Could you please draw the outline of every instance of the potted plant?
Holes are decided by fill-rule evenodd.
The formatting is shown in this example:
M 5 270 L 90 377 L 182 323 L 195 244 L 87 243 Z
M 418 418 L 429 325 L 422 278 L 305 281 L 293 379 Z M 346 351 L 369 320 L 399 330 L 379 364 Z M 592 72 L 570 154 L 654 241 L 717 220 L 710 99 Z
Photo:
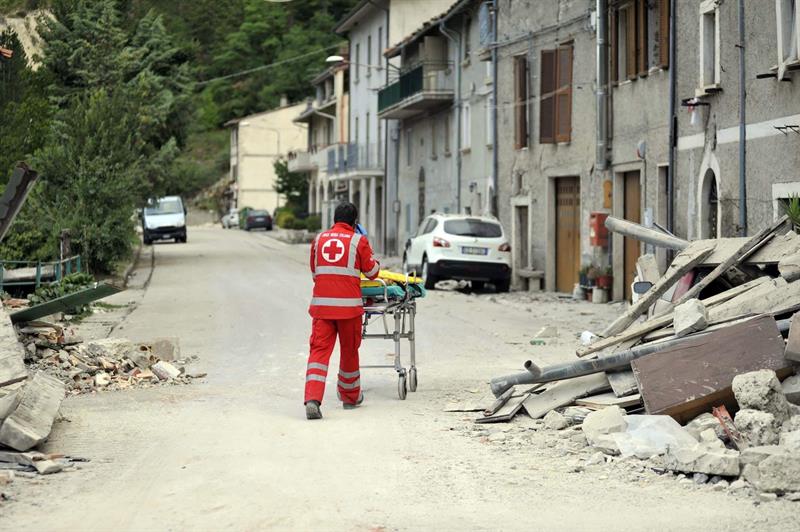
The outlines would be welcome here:
M 591 265 L 587 264 L 584 264 L 579 271 L 579 282 L 580 286 L 584 287 L 588 286 L 588 271 Z
M 800 196 L 795 194 L 791 196 L 782 205 L 784 213 L 787 215 L 792 225 L 792 230 L 796 232 L 800 232 Z
M 611 288 L 613 284 L 613 269 L 609 266 L 597 277 L 596 284 L 599 288 L 602 288 L 607 290 Z
M 587 274 L 588 286 L 595 286 L 596 281 L 600 274 L 600 270 L 593 265 L 588 266 Z

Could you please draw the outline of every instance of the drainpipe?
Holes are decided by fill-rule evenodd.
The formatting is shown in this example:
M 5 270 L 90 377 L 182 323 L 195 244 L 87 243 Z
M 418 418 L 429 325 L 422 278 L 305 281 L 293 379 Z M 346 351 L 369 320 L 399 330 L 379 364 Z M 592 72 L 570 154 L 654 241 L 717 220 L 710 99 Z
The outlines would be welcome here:
M 462 54 L 461 45 L 461 34 L 446 27 L 446 20 L 442 20 L 439 26 L 440 32 L 455 46 L 456 52 L 455 60 L 453 65 L 456 73 L 456 90 L 455 103 L 457 124 L 456 131 L 457 135 L 456 144 L 456 163 L 457 185 L 457 213 L 461 213 L 461 178 L 462 156 L 461 150 L 462 126 L 462 119 L 461 115 L 462 111 L 461 84 L 461 68 L 460 63 Z M 454 38 L 451 33 L 459 34 L 459 38 Z
M 677 68 L 676 59 L 676 6 L 677 0 L 670 0 L 669 63 L 669 115 L 670 119 L 669 140 L 668 177 L 667 175 L 667 229 L 670 233 L 674 233 L 674 191 L 675 169 L 675 153 L 677 145 L 676 87 L 676 72 Z
M 495 216 L 499 216 L 498 207 L 498 190 L 499 168 L 498 126 L 497 120 L 498 84 L 498 49 L 496 45 L 498 30 L 498 10 L 497 0 L 492 0 L 491 10 L 492 16 L 492 35 L 491 39 L 492 45 L 491 59 L 492 63 L 492 99 L 491 103 L 493 107 L 491 115 L 492 141 L 493 141 L 492 152 L 492 197 L 489 198 L 490 204 L 490 212 Z
M 596 15 L 597 19 L 596 40 L 596 75 L 597 79 L 596 100 L 596 111 L 597 115 L 596 130 L 596 166 L 598 170 L 603 171 L 607 170 L 608 156 L 608 64 L 607 31 L 607 0 L 596 0 Z
M 747 204 L 746 181 L 746 101 L 745 70 L 745 33 L 744 0 L 738 0 L 738 30 L 739 42 L 737 46 L 739 54 L 739 213 L 740 217 L 739 222 L 740 236 L 746 236 L 748 231 L 747 228 Z

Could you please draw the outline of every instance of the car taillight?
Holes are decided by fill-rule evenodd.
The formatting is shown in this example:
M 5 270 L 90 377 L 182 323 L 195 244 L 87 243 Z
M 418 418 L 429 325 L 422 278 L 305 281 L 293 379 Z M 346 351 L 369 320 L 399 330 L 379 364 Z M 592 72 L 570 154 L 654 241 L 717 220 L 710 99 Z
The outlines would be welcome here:
M 448 248 L 450 247 L 450 243 L 447 241 L 443 239 L 438 237 L 434 237 L 433 240 L 433 247 L 437 247 Z
M 511 247 L 509 243 L 504 243 L 500 245 L 498 249 L 501 252 L 511 252 Z

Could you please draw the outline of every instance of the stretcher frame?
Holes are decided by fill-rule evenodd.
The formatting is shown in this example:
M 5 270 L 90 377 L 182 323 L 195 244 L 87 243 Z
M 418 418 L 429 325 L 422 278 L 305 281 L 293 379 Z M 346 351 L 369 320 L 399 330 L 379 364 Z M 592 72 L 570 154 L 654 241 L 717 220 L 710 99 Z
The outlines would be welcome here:
M 360 368 L 392 368 L 398 373 L 398 397 L 405 401 L 408 390 L 415 392 L 417 388 L 417 373 L 415 353 L 415 326 L 416 302 L 409 290 L 405 290 L 404 296 L 400 299 L 390 300 L 388 296 L 388 287 L 384 279 L 375 279 L 382 284 L 384 292 L 384 298 L 382 302 L 367 302 L 374 297 L 363 297 L 364 307 L 364 315 L 362 329 L 362 339 L 377 339 L 392 340 L 394 344 L 394 359 L 393 364 L 364 365 Z M 410 366 L 407 370 L 403 365 L 401 357 L 401 339 L 409 340 L 409 358 Z M 379 317 L 383 320 L 384 333 L 367 333 L 367 327 L 372 320 Z M 395 328 L 390 331 L 387 316 L 391 317 Z M 406 275 L 406 285 L 408 285 L 408 275 Z

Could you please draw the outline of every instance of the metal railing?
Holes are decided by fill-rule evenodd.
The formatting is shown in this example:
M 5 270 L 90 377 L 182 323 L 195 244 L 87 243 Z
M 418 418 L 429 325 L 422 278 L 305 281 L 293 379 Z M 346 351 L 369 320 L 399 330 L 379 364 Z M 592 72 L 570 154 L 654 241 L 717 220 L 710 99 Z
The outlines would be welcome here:
M 451 62 L 435 61 L 423 61 L 403 70 L 397 80 L 383 87 L 378 93 L 378 109 L 379 113 L 422 91 L 435 92 L 446 92 L 455 90 L 450 69 Z
M 77 255 L 57 261 L 24 261 L 0 260 L 0 290 L 10 286 L 32 286 L 37 289 L 45 282 L 61 281 L 65 275 L 82 272 L 82 263 L 81 256 Z M 8 269 L 8 265 L 15 266 Z
M 333 148 L 328 151 L 328 163 L 327 167 L 329 175 L 342 174 L 359 171 L 382 171 L 383 159 L 381 150 L 382 146 L 376 142 L 372 142 L 368 144 L 363 143 L 359 144 L 355 143 L 341 144 Z

